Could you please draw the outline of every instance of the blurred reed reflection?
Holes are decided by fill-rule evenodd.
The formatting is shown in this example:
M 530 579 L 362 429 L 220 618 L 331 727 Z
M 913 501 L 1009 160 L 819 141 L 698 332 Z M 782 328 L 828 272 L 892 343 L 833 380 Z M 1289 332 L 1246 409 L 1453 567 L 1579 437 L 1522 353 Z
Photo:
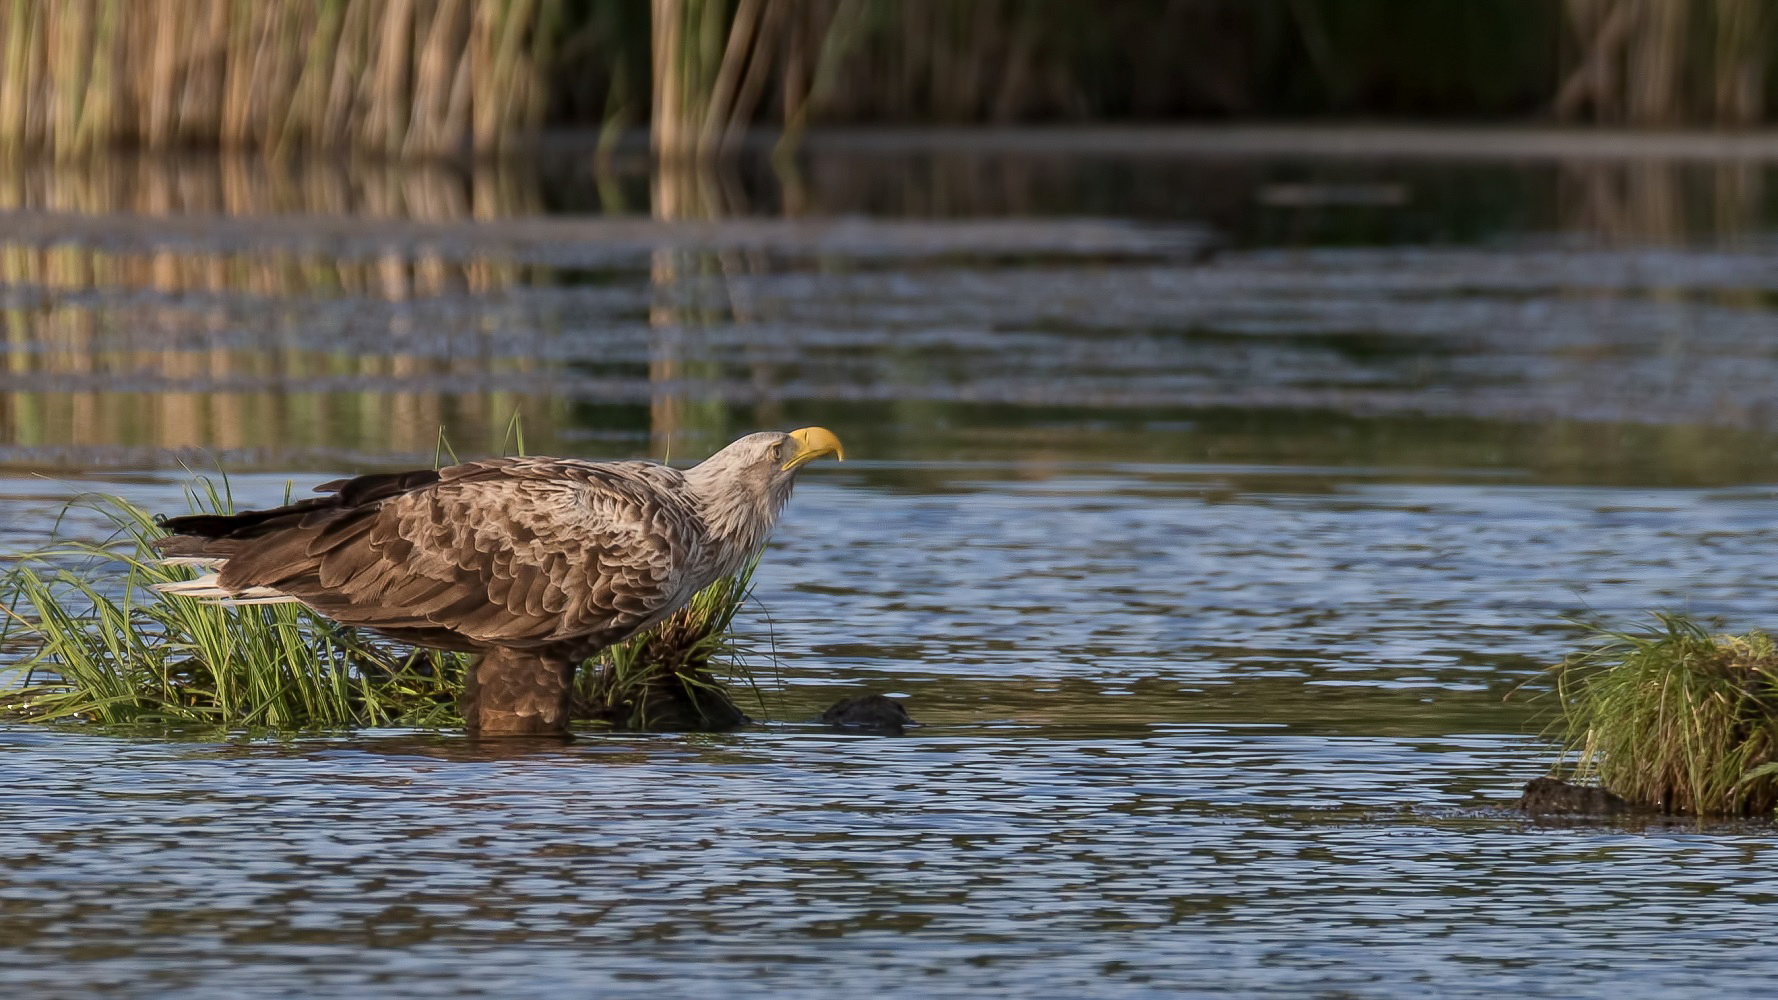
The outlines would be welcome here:
M 1778 206 L 1767 199 L 1774 162 L 1752 156 L 1684 159 L 1577 148 L 1564 158 L 1529 152 L 1521 159 L 1342 155 L 1292 154 L 1273 148 L 1247 153 L 1169 146 L 1167 132 L 1156 132 L 1146 152 L 1137 138 L 1108 149 L 1095 149 L 1091 132 L 1073 149 L 1058 135 L 1048 147 L 1035 135 L 1027 147 L 1002 149 L 927 139 L 897 150 L 891 140 L 845 132 L 811 139 L 814 152 L 778 175 L 751 204 L 767 203 L 788 215 L 870 214 L 897 217 L 1093 216 L 1205 222 L 1239 244 L 1449 243 L 1546 233 L 1568 234 L 1620 245 L 1739 238 L 1778 227 Z M 1367 204 L 1341 198 L 1353 190 L 1388 188 L 1401 196 Z M 1275 184 L 1306 190 L 1311 197 L 1288 203 L 1265 196 Z
M 681 162 L 656 170 L 624 157 L 465 166 L 239 158 L 124 157 L 64 167 L 0 166 L 0 463 L 165 466 L 180 449 L 220 450 L 233 468 L 369 465 L 431 457 L 441 427 L 461 453 L 485 454 L 515 447 L 507 428 L 523 412 L 528 450 L 693 458 L 744 429 L 872 413 L 933 449 L 941 429 L 994 423 L 996 440 L 1027 452 L 1090 419 L 1202 421 L 1204 406 L 1285 414 L 1311 409 L 1515 418 L 1658 419 L 1646 391 L 1659 389 L 1659 420 L 1767 427 L 1764 385 L 1746 362 L 1769 312 L 1762 261 L 1663 258 L 1644 278 L 1637 247 L 1750 239 L 1771 230 L 1766 162 L 1602 158 L 1484 163 L 1347 159 L 816 150 L 796 164 L 751 158 Z M 1658 345 L 1683 343 L 1734 387 L 1705 394 Z M 1260 199 L 1267 188 L 1401 191 L 1387 202 Z M 1266 247 L 1337 247 L 1316 267 L 1279 266 Z M 545 215 L 647 205 L 651 218 Z M 1541 326 L 1518 314 L 1529 292 L 1547 309 Z M 1571 350 L 1572 329 L 1594 331 L 1601 345 Z M 1474 336 L 1447 351 L 1422 334 Z M 1409 273 L 1436 295 L 1397 294 Z M 1408 247 L 1394 256 L 1357 252 L 1365 246 Z M 1342 271 L 1335 295 L 1321 271 Z
M 689 444 L 697 451 L 707 450 L 731 434 L 731 408 L 723 399 L 706 394 L 693 397 L 687 387 L 720 381 L 722 369 L 702 343 L 711 327 L 748 326 L 758 319 L 737 279 L 769 273 L 770 267 L 763 251 L 746 249 L 696 250 L 662 248 L 653 253 L 650 276 L 653 294 L 649 311 L 650 339 L 650 446 L 654 455 L 684 454 Z M 651 176 L 651 202 L 654 218 L 664 221 L 711 221 L 748 216 L 752 207 L 733 158 L 662 160 Z M 764 402 L 755 406 L 752 415 L 755 426 L 772 426 L 783 419 L 769 392 L 770 371 L 762 361 L 753 363 L 754 385 L 766 388 Z
M 1630 245 L 1679 243 L 1701 238 L 1736 240 L 1767 230 L 1771 225 L 1765 197 L 1769 164 L 1742 159 L 1700 164 L 1657 159 L 1613 161 L 1579 161 L 1562 164 L 1558 201 L 1559 230 L 1587 235 L 1609 243 Z
M 393 162 L 354 157 L 264 157 L 248 155 L 119 155 L 65 163 L 11 158 L 0 162 L 0 204 L 3 208 L 99 213 L 264 215 L 283 214 L 320 214 L 432 220 L 508 217 L 542 212 L 539 172 L 529 160 Z
M 522 352 L 479 345 L 475 317 L 456 315 L 444 329 L 409 308 L 337 310 L 319 304 L 360 299 L 393 304 L 485 296 L 542 279 L 545 269 L 489 254 L 442 254 L 424 245 L 391 241 L 372 254 L 347 254 L 297 247 L 188 240 L 152 249 L 102 238 L 46 242 L 0 238 L 6 389 L 0 393 L 0 443 L 60 465 L 56 449 L 72 449 L 83 464 L 95 460 L 84 449 L 124 449 L 116 458 L 136 465 L 156 449 L 432 452 L 440 427 L 466 434 L 471 448 L 487 448 L 485 427 L 503 426 L 520 404 L 517 394 L 487 385 L 531 378 L 543 364 Z M 544 208 L 535 170 L 492 162 L 462 169 L 437 163 L 394 166 L 344 160 L 231 157 L 100 158 L 79 166 L 12 163 L 0 170 L 0 211 L 105 216 L 348 216 L 362 219 L 448 222 L 538 215 Z
M 389 164 L 341 158 L 179 157 L 142 156 L 95 159 L 76 165 L 11 160 L 0 167 L 0 211 L 153 216 L 331 216 L 433 222 L 499 219 L 543 214 L 543 200 L 537 171 L 520 162 L 492 161 L 463 167 L 442 163 Z M 129 253 L 102 246 L 38 248 L 0 239 L 5 281 L 77 288 L 99 285 L 150 288 L 162 292 L 237 291 L 259 294 L 351 294 L 400 301 L 416 296 L 497 290 L 525 278 L 520 269 L 493 259 L 454 264 L 423 250 L 410 255 L 393 252 L 370 261 L 280 249 L 226 248 Z
M 334 346 L 307 350 L 294 343 L 310 332 L 281 328 L 264 337 L 267 347 L 204 347 L 187 339 L 174 323 L 140 328 L 126 312 L 62 305 L 42 314 L 6 309 L 7 383 L 42 387 L 0 390 L 0 443 L 9 462 L 32 465 L 153 467 L 197 459 L 185 451 L 215 452 L 232 467 L 328 465 L 414 459 L 433 454 L 442 429 L 456 448 L 473 455 L 512 449 L 499 430 L 520 412 L 533 450 L 549 447 L 548 429 L 565 423 L 566 404 L 549 396 L 547 365 L 525 357 L 449 356 L 391 348 L 381 355 Z

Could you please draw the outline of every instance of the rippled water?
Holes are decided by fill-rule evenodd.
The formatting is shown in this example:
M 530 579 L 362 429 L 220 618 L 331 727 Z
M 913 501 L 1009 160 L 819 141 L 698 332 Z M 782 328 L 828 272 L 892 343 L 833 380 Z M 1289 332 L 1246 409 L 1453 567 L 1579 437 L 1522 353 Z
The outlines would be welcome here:
M 1133 164 L 1130 201 L 1075 195 L 1076 213 L 1123 217 L 999 224 L 235 219 L 101 226 L 37 203 L 1 247 L 0 542 L 40 541 L 64 498 L 83 487 L 178 508 L 179 461 L 221 455 L 246 501 L 276 501 L 289 481 L 429 460 L 441 425 L 462 454 L 500 449 L 516 409 L 529 448 L 593 456 L 700 453 L 745 428 L 820 422 L 855 459 L 807 472 L 757 582 L 750 637 L 777 654 L 757 713 L 768 721 L 714 737 L 586 734 L 571 743 L 475 743 L 453 733 L 384 732 L 275 738 L 0 725 L 0 969 L 5 993 L 43 995 L 1749 995 L 1778 974 L 1770 826 L 1537 825 L 1506 809 L 1552 754 L 1538 738 L 1537 671 L 1579 641 L 1565 616 L 1687 610 L 1737 627 L 1771 624 L 1778 413 L 1772 247 L 1763 235 L 1592 229 L 1537 217 L 1537 169 L 1341 167 L 1341 180 L 1406 185 L 1401 204 L 1256 210 L 1256 189 L 1303 164 L 1215 175 L 1245 201 L 1159 213 L 1167 170 Z M 901 695 L 924 726 L 900 738 L 840 735 L 805 721 L 836 698 L 870 689 Z M 1431 241 L 1425 220 L 1531 205 L 1522 231 Z

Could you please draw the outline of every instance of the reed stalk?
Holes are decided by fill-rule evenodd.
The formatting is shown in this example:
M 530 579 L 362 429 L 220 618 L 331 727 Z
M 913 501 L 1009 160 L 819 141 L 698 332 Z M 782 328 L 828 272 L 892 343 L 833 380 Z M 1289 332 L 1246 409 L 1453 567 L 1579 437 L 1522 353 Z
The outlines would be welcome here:
M 1715 116 L 1719 123 L 1744 126 L 1758 123 L 1764 116 L 1768 57 L 1767 41 L 1770 22 L 1769 6 L 1761 0 L 1715 0 L 1716 32 L 1713 62 L 1715 67 L 1714 90 Z
M 1704 123 L 1744 126 L 1763 120 L 1769 68 L 1767 54 L 1777 42 L 1767 4 L 1754 0 L 1564 0 L 1572 54 L 1552 103 L 1558 119 L 1651 127 L 1667 127 Z

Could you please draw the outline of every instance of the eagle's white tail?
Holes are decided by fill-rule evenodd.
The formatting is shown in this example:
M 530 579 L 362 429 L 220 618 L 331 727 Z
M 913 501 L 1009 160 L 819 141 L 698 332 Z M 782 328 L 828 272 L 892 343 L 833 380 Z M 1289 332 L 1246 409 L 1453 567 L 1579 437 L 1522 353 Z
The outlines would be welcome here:
M 255 587 L 232 591 L 221 587 L 218 573 L 213 572 L 192 580 L 156 584 L 151 588 L 159 593 L 202 600 L 206 603 L 227 606 L 286 603 L 296 602 L 298 599 L 269 587 Z M 163 561 L 163 565 L 220 565 L 224 560 L 182 557 Z
M 157 565 L 172 567 L 190 567 L 211 570 L 220 569 L 227 561 L 227 557 L 193 556 L 177 556 L 156 560 Z

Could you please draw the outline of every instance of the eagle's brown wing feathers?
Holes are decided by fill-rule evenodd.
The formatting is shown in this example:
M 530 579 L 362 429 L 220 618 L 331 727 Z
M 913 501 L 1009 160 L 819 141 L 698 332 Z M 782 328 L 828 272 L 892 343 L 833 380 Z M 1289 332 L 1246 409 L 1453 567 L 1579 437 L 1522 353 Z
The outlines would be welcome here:
M 363 477 L 329 485 L 335 496 L 306 500 L 275 511 L 240 515 L 240 529 L 213 540 L 211 550 L 228 556 L 219 580 L 229 591 L 270 586 L 343 623 L 366 626 L 430 645 L 530 647 L 583 644 L 596 647 L 621 638 L 682 601 L 701 540 L 702 525 L 678 497 L 679 472 L 641 463 L 600 464 L 555 460 L 510 459 L 459 465 L 434 473 Z M 167 527 L 188 529 L 176 518 Z

